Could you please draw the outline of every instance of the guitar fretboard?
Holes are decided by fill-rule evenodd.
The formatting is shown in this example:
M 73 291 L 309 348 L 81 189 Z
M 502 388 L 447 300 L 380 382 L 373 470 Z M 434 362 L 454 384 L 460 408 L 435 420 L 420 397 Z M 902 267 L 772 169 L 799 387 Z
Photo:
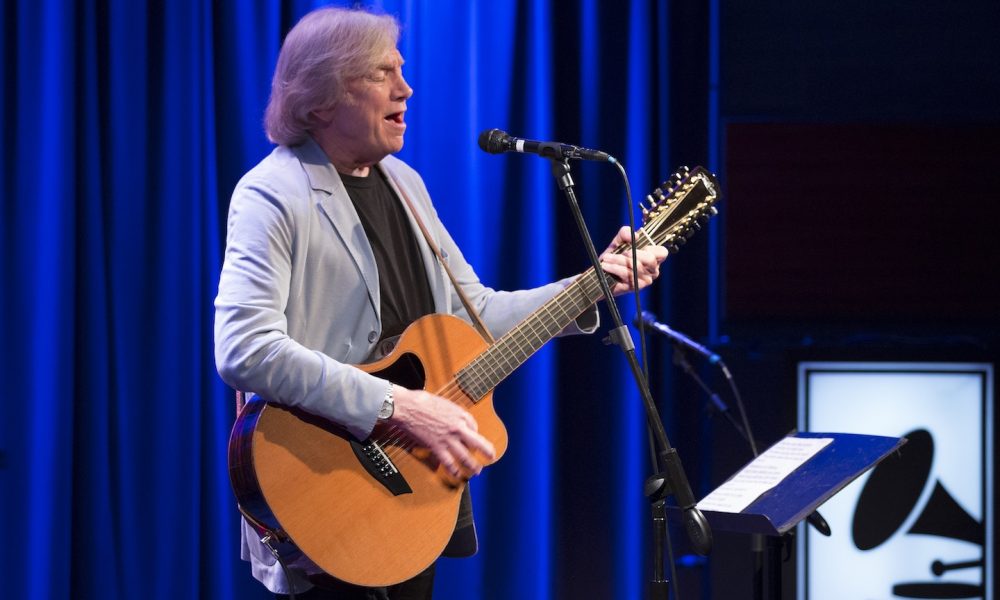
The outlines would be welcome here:
M 546 343 L 562 331 L 602 296 L 601 286 L 592 267 L 576 280 L 498 340 L 479 356 L 458 372 L 456 378 L 463 391 L 470 397 L 477 401 L 482 398 L 514 371 Z M 609 279 L 609 285 L 614 285 L 614 279 Z

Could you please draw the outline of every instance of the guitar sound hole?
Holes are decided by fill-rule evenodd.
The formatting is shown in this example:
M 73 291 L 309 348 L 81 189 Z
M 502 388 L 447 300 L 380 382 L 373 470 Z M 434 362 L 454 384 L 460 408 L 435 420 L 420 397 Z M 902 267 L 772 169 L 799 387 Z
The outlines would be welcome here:
M 372 374 L 388 380 L 398 385 L 415 390 L 423 389 L 425 384 L 426 378 L 424 367 L 417 356 L 411 353 L 404 353 L 397 358 L 397 360 L 387 367 L 377 372 L 373 372 Z

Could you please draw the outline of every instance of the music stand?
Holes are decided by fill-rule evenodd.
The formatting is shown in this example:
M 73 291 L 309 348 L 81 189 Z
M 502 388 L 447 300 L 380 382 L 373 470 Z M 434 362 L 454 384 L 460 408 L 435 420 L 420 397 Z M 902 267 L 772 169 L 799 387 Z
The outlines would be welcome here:
M 763 494 L 740 513 L 729 513 L 704 510 L 704 514 L 713 530 L 767 536 L 767 567 L 757 564 L 755 598 L 779 600 L 781 596 L 780 550 L 782 537 L 825 502 L 858 477 L 876 465 L 906 442 L 905 438 L 839 433 L 798 432 L 791 435 L 804 438 L 832 438 L 832 442 L 774 487 Z M 674 519 L 679 511 L 672 507 L 670 513 Z

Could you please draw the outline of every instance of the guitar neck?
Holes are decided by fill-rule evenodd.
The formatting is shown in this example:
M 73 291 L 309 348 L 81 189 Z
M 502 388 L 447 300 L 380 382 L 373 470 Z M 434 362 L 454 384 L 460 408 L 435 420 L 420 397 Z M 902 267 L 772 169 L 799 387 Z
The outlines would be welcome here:
M 478 401 L 494 388 L 550 340 L 562 331 L 602 296 L 601 286 L 595 271 L 591 268 L 498 340 L 479 356 L 457 373 L 457 381 L 468 396 Z
M 609 277 L 602 270 L 599 275 L 591 268 L 492 345 L 456 374 L 458 384 L 467 395 L 475 401 L 481 399 L 545 344 L 563 330 L 602 296 L 599 276 Z M 673 253 L 699 225 L 717 212 L 712 205 L 718 197 L 717 186 L 714 176 L 699 166 L 692 171 L 682 169 L 647 198 L 653 210 L 644 209 L 644 226 L 636 232 L 635 247 L 642 248 L 651 244 L 663 244 Z M 631 245 L 623 244 L 612 251 L 619 254 L 630 250 Z

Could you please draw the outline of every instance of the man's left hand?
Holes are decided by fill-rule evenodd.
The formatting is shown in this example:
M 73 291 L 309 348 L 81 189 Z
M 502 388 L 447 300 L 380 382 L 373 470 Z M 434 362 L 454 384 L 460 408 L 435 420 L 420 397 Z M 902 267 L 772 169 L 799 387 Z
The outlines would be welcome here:
M 619 280 L 612 288 L 612 292 L 616 297 L 633 289 L 632 262 L 632 254 L 630 248 L 618 255 L 612 251 L 619 246 L 632 243 L 630 230 L 627 226 L 623 226 L 599 258 L 604 270 Z M 651 284 L 659 275 L 659 266 L 668 257 L 668 252 L 665 247 L 657 245 L 647 245 L 636 250 L 637 257 L 639 290 Z M 637 235 L 637 242 L 641 239 Z

